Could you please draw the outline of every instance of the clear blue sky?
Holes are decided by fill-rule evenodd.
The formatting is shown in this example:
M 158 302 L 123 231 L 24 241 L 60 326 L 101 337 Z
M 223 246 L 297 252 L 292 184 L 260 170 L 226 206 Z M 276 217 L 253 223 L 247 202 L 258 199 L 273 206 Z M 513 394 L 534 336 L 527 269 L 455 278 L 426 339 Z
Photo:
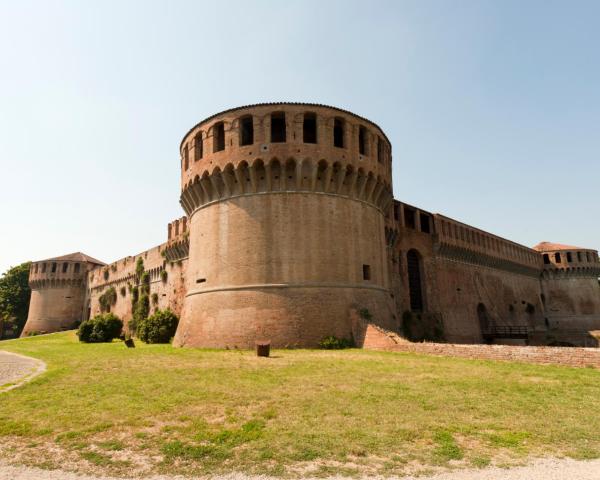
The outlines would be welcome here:
M 325 103 L 345 108 L 375 121 L 384 129 L 393 143 L 394 193 L 398 199 L 438 212 L 530 246 L 544 240 L 600 248 L 600 225 L 597 214 L 600 176 L 600 1 L 323 1 L 54 1 L 0 0 L 0 271 L 27 259 L 39 259 L 81 250 L 108 263 L 166 241 L 166 223 L 184 214 L 179 205 L 179 142 L 186 131 L 204 117 L 230 107 L 257 102 L 286 100 Z

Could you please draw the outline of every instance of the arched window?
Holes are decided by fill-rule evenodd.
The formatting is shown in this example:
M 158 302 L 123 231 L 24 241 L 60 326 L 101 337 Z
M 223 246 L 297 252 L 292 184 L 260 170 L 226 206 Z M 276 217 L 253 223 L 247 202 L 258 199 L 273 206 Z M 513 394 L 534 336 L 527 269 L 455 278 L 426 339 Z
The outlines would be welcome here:
M 221 151 L 225 149 L 225 143 L 224 126 L 223 122 L 219 122 L 213 126 L 213 152 L 217 152 Z
M 365 127 L 360 126 L 359 129 L 358 137 L 359 149 L 359 153 L 362 155 L 367 155 L 368 147 L 367 142 L 368 144 L 367 131 Z
M 254 142 L 253 119 L 252 116 L 248 115 L 241 118 L 240 121 L 240 146 L 252 145 Z
M 571 252 L 567 252 L 567 262 L 572 262 L 572 254 Z
M 344 129 L 345 123 L 343 119 L 339 118 L 335 118 L 334 123 L 334 129 L 333 133 L 334 139 L 334 147 L 344 148 Z
M 313 113 L 305 113 L 303 121 L 303 142 L 306 143 L 317 144 L 317 124 L 316 115 Z
M 284 112 L 271 114 L 271 143 L 282 143 L 286 142 L 286 121 Z
M 555 262 L 557 263 L 561 263 L 561 256 L 559 252 L 556 252 L 555 255 Z
M 549 255 L 547 254 L 543 254 L 543 260 L 544 264 L 550 264 L 550 262 Z
M 199 132 L 195 135 L 194 140 L 194 160 L 197 161 L 203 157 L 203 147 L 202 132 Z
M 407 252 L 407 261 L 408 279 L 409 293 L 410 307 L 411 311 L 423 311 L 423 301 L 421 275 L 421 262 L 419 253 L 416 250 L 412 249 Z

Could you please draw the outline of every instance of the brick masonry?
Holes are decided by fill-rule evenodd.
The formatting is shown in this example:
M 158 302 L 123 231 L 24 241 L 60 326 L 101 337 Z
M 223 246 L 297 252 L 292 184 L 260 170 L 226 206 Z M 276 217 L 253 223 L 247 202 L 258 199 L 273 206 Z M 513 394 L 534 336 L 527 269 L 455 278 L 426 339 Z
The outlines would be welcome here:
M 594 348 L 537 346 L 494 345 L 474 344 L 450 344 L 421 342 L 423 343 L 411 343 L 390 332 L 384 330 L 372 324 L 367 324 L 362 347 L 368 349 L 390 351 L 472 359 L 485 360 L 513 361 L 546 365 L 560 365 L 574 367 L 591 367 L 600 368 L 600 349 Z

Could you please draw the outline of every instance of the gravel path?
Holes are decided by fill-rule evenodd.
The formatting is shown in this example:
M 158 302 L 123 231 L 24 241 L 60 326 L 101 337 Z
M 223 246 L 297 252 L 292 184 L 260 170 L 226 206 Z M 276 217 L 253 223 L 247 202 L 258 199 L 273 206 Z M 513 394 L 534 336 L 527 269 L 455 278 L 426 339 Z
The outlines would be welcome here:
M 405 480 L 600 480 L 600 459 L 589 461 L 578 461 L 570 459 L 545 459 L 535 461 L 529 465 L 512 469 L 488 468 L 477 470 L 465 470 L 425 477 L 401 477 Z M 15 467 L 0 463 L 0 480 L 125 480 L 112 477 L 81 475 L 59 471 L 49 471 L 33 468 L 19 466 Z M 256 476 L 252 477 L 241 474 L 228 475 L 209 477 L 213 480 L 273 480 L 268 477 Z M 184 477 L 176 476 L 151 476 L 144 480 L 184 480 Z M 383 480 L 383 477 L 368 477 L 368 480 Z M 192 480 L 189 476 L 186 480 Z M 341 480 L 342 476 L 336 479 Z
M 4 351 L 0 351 L 0 393 L 18 387 L 35 376 L 45 371 L 46 367 L 45 363 L 40 360 Z

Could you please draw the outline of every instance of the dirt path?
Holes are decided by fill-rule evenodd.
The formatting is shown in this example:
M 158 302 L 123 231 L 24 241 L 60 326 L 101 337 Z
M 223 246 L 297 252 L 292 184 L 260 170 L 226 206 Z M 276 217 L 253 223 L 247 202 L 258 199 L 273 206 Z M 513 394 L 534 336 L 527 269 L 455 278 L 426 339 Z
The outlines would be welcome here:
M 477 470 L 465 470 L 425 477 L 402 477 L 402 480 L 600 480 L 600 459 L 588 461 L 579 461 L 568 459 L 545 459 L 536 461 L 526 466 L 511 469 L 489 468 Z M 48 471 L 35 468 L 7 465 L 0 462 L 0 480 L 125 480 L 112 477 L 81 475 L 59 471 Z M 241 474 L 231 474 L 220 476 L 212 476 L 210 480 L 272 480 L 267 477 L 256 476 L 252 477 Z M 151 476 L 144 480 L 184 480 L 184 477 L 176 476 Z M 369 480 L 383 480 L 383 477 L 369 477 Z M 189 476 L 186 480 L 192 480 Z M 342 476 L 336 479 L 341 480 Z
M 40 360 L 4 351 L 0 351 L 0 393 L 16 388 L 46 370 L 46 364 Z

